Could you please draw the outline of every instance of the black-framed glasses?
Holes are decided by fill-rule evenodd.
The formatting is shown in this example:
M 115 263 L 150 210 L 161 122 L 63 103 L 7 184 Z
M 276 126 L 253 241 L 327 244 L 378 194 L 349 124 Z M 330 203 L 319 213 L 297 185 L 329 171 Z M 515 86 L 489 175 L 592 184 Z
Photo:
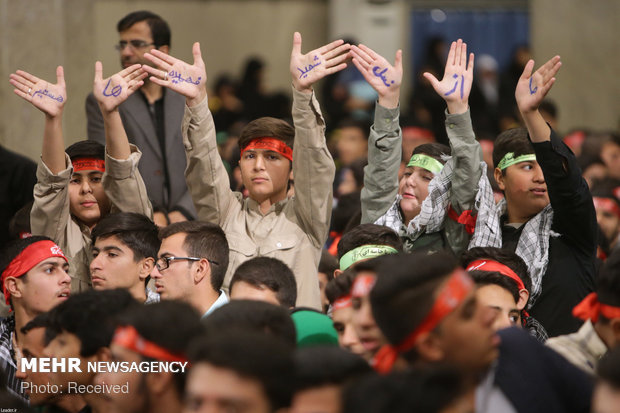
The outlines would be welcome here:
M 119 43 L 115 45 L 115 49 L 118 51 L 122 51 L 123 50 L 128 46 L 135 50 L 146 48 L 146 47 L 155 45 L 155 43 L 147 43 L 146 41 L 140 40 L 130 40 L 128 41 L 119 41 Z
M 157 260 L 155 264 L 156 268 L 160 271 L 168 269 L 171 261 L 183 261 L 181 260 L 190 261 L 200 261 L 202 258 L 192 257 L 180 257 L 169 256 L 165 257 L 161 257 Z M 219 264 L 215 261 L 207 259 L 211 264 L 217 265 Z

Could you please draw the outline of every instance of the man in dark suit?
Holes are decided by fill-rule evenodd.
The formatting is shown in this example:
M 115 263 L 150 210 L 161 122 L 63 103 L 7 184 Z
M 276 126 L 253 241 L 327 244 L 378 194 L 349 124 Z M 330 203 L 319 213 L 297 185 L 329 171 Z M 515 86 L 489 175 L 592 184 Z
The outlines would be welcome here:
M 187 218 L 196 218 L 196 212 L 185 182 L 184 172 L 186 165 L 186 161 L 181 132 L 181 124 L 184 112 L 185 101 L 184 97 L 151 82 L 147 78 L 138 93 L 134 94 L 120 106 L 121 117 L 130 142 L 138 146 L 142 153 L 139 169 L 146 185 L 148 195 L 154 207 L 168 212 L 177 211 Z M 122 66 L 126 68 L 136 63 L 149 64 L 142 55 L 153 49 L 157 49 L 165 53 L 169 53 L 171 33 L 168 24 L 159 16 L 147 11 L 138 11 L 129 14 L 117 23 L 120 40 L 117 46 L 120 54 Z M 86 101 L 86 109 L 88 125 L 88 139 L 105 144 L 105 139 L 103 119 L 96 101 L 91 92 Z

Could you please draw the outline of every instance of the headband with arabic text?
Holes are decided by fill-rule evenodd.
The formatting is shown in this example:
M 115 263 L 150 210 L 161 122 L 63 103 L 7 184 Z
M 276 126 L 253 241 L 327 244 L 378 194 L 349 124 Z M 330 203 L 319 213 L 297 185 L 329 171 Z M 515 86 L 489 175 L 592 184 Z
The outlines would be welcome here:
M 6 304 L 9 305 L 9 295 L 5 290 L 4 281 L 9 277 L 21 277 L 42 261 L 52 257 L 59 257 L 68 262 L 60 247 L 52 241 L 48 240 L 43 240 L 32 243 L 23 249 L 10 263 L 1 275 L 2 286 L 2 290 L 5 296 Z
M 486 259 L 480 259 L 474 261 L 470 263 L 466 270 L 467 272 L 477 270 L 489 272 L 498 272 L 505 276 L 509 277 L 516 282 L 519 290 L 526 289 L 524 284 L 522 280 L 514 271 L 504 264 L 494 260 Z
M 355 263 L 361 260 L 373 258 L 388 254 L 395 254 L 399 252 L 396 249 L 390 246 L 384 245 L 365 245 L 352 249 L 342 256 L 339 262 L 341 271 L 345 270 Z
M 431 172 L 436 175 L 441 171 L 444 165 L 440 162 L 434 158 L 430 156 L 422 154 L 416 154 L 411 157 L 407 167 L 412 167 L 416 166 L 427 170 Z
M 118 326 L 115 332 L 112 343 L 120 346 L 124 348 L 138 353 L 146 357 L 152 358 L 156 360 L 171 362 L 186 362 L 187 358 L 183 355 L 175 354 L 153 342 L 147 340 L 140 336 L 137 330 L 132 326 Z
M 530 161 L 536 161 L 536 155 L 532 153 L 533 154 L 524 154 L 514 158 L 514 152 L 507 152 L 504 156 L 499 163 L 497 167 L 501 170 L 505 170 L 508 167 L 518 163 Z
M 399 354 L 407 351 L 414 347 L 418 338 L 424 333 L 430 332 L 437 327 L 442 320 L 456 309 L 465 299 L 472 290 L 474 286 L 472 279 L 464 270 L 458 268 L 451 275 L 439 292 L 438 296 L 429 312 L 422 322 L 406 337 L 402 340 L 400 344 L 394 346 L 386 345 L 381 348 L 372 361 L 373 368 L 384 375 L 391 370 Z
M 293 150 L 281 140 L 271 137 L 260 137 L 250 141 L 250 143 L 243 148 L 241 152 L 241 157 L 245 151 L 255 149 L 261 149 L 273 151 L 283 156 L 292 162 L 293 160 Z
M 105 161 L 101 159 L 93 158 L 79 158 L 72 161 L 73 168 L 74 172 L 78 172 L 86 170 L 92 170 L 101 172 L 105 172 Z
M 572 312 L 574 316 L 583 320 L 592 320 L 595 324 L 601 314 L 608 319 L 620 318 L 620 307 L 602 303 L 598 299 L 597 293 L 593 292 L 585 297 L 577 306 L 575 306 Z

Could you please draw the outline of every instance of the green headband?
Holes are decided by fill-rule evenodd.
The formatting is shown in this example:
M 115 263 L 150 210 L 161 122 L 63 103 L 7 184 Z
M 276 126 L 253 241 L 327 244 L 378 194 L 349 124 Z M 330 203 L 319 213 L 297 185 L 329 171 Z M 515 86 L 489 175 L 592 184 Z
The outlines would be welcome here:
M 407 165 L 407 167 L 412 167 L 416 166 L 427 170 L 437 175 L 442 169 L 444 165 L 432 157 L 422 154 L 414 154 Z
M 515 158 L 513 152 L 507 152 L 504 156 L 499 163 L 498 166 L 499 169 L 502 170 L 506 169 L 508 167 L 518 163 L 529 161 L 536 161 L 536 154 L 527 154 L 521 155 Z
M 365 245 L 355 248 L 344 254 L 340 260 L 340 270 L 343 271 L 360 260 L 372 258 L 388 254 L 395 254 L 399 252 L 396 249 L 392 247 L 384 245 Z

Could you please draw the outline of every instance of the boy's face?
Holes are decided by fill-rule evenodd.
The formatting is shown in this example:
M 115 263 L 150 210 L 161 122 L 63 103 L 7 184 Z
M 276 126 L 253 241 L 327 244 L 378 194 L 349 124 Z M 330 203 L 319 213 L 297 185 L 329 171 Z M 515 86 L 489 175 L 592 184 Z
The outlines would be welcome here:
M 365 137 L 365 133 L 358 127 L 346 127 L 338 129 L 338 135 L 337 146 L 338 156 L 343 165 L 347 166 L 356 160 L 367 157 L 368 143 Z
M 103 189 L 102 180 L 103 172 L 92 170 L 83 170 L 85 171 L 74 172 L 69 184 L 70 210 L 71 214 L 87 226 L 92 227 L 98 222 L 100 218 L 108 213 L 110 208 L 110 203 Z
M 432 172 L 420 167 L 415 166 L 413 167 L 407 167 L 399 184 L 399 193 L 402 197 L 400 205 L 407 221 L 412 219 L 419 214 L 423 201 L 428 195 L 428 186 L 434 176 Z
M 611 177 L 616 179 L 620 179 L 620 146 L 613 142 L 606 142 L 603 146 L 600 153 L 600 157 L 608 168 L 608 172 Z
M 191 271 L 195 264 L 193 261 L 181 260 L 171 260 L 168 268 L 159 271 L 156 267 L 152 272 L 152 276 L 155 282 L 156 292 L 159 293 L 162 299 L 176 299 L 188 301 L 186 300 L 195 287 Z M 162 240 L 158 256 L 160 257 L 189 257 L 184 245 L 186 233 L 176 233 Z
M 525 161 L 510 166 L 505 169 L 503 174 L 499 168 L 495 168 L 495 178 L 500 189 L 504 192 L 508 207 L 508 213 L 512 215 L 509 219 L 519 219 L 515 222 L 525 222 L 546 207 L 550 203 L 544 176 L 541 168 L 537 161 Z
M 288 187 L 288 182 L 291 171 L 291 162 L 286 158 L 277 152 L 265 149 L 250 149 L 243 152 L 241 156 L 240 163 L 241 176 L 243 184 L 248 191 L 251 198 L 259 203 L 270 200 L 272 204 L 285 199 Z
M 202 362 L 192 366 L 187 380 L 184 413 L 201 412 L 226 412 L 233 411 L 239 413 L 268 413 L 273 412 L 260 382 L 251 378 L 242 377 L 232 370 L 213 366 L 207 363 Z
M 68 389 L 68 382 L 74 382 L 86 385 L 91 384 L 94 377 L 94 373 L 90 373 L 87 368 L 88 362 L 96 360 L 96 355 L 85 357 L 80 355 L 81 347 L 81 341 L 76 335 L 63 330 L 45 347 L 44 351 L 45 357 L 57 358 L 61 359 L 66 358 L 80 358 L 80 367 L 83 372 L 71 371 L 68 368 L 65 372 L 57 371 L 49 374 L 54 384 L 61 385 L 64 389 Z
M 595 202 L 597 221 L 600 227 L 603 234 L 609 242 L 614 242 L 618 236 L 618 234 L 620 231 L 620 218 L 614 212 L 604 209 L 606 208 L 597 207 Z
M 352 321 L 353 325 L 361 344 L 365 351 L 364 357 L 369 361 L 387 341 L 375 321 L 372 310 L 369 294 L 358 296 L 354 293 L 352 295 Z M 373 272 L 360 271 L 356 277 L 372 276 L 377 277 Z
M 339 346 L 344 349 L 352 353 L 359 355 L 363 357 L 366 352 L 362 345 L 353 325 L 352 319 L 353 317 L 353 310 L 351 306 L 346 307 L 333 310 L 332 315 L 333 325 L 338 335 Z
M 148 274 L 148 270 L 143 269 L 146 260 L 154 261 L 152 258 L 144 258 L 136 262 L 134 252 L 125 244 L 114 235 L 104 238 L 98 238 L 93 248 L 93 259 L 90 264 L 91 278 L 94 290 L 106 290 L 118 288 L 131 289 L 136 287 L 137 284 L 144 286 L 144 280 Z
M 30 387 L 35 386 L 47 385 L 50 381 L 50 377 L 49 373 L 37 372 L 26 370 L 22 373 L 20 367 L 23 359 L 29 360 L 33 358 L 39 358 L 44 357 L 44 343 L 45 327 L 38 327 L 30 330 L 26 333 L 21 335 L 20 340 L 20 351 L 16 352 L 17 370 L 16 377 L 17 377 L 30 384 Z M 29 396 L 30 404 L 35 406 L 49 403 L 59 395 L 49 392 L 30 392 L 28 389 L 26 392 Z
M 517 307 L 517 303 L 515 302 L 514 298 L 510 292 L 501 286 L 493 284 L 486 284 L 478 287 L 476 291 L 476 298 L 480 305 L 491 309 L 497 313 L 493 327 L 495 331 L 513 326 L 520 327 L 520 312 Z
M 23 306 L 27 308 L 30 314 L 40 314 L 48 311 L 69 297 L 70 293 L 70 285 L 71 279 L 67 273 L 68 269 L 68 265 L 65 260 L 59 257 L 52 257 L 42 261 L 29 271 L 25 280 L 22 277 L 15 279 L 21 292 L 21 298 Z

